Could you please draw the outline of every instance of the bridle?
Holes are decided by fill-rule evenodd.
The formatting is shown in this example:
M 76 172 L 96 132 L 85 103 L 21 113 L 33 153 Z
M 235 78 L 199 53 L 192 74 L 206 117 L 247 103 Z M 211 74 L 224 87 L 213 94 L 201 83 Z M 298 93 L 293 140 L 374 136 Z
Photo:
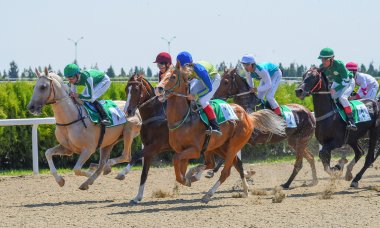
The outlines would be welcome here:
M 49 80 L 50 82 L 50 92 L 47 100 L 45 103 L 45 105 L 56 104 L 68 99 L 70 99 L 70 97 L 67 91 L 65 90 L 67 96 L 62 97 L 64 98 L 57 99 L 56 97 L 56 93 L 54 88 L 53 81 L 56 81 L 63 86 L 61 82 L 58 81 L 53 78 L 43 75 L 39 77 L 43 77 Z M 84 119 L 88 118 L 88 114 L 87 116 L 83 116 L 82 114 L 82 110 L 77 103 L 77 102 L 74 101 L 78 111 L 78 119 L 75 120 L 71 122 L 62 124 L 63 123 L 56 123 L 57 126 L 68 126 L 77 122 L 82 121 L 83 124 L 85 128 L 87 128 L 86 123 L 85 125 Z M 50 99 L 50 97 L 52 97 L 51 101 L 49 101 Z
M 314 87 L 307 93 L 311 95 L 318 94 L 330 94 L 330 92 L 328 91 L 320 91 L 318 90 L 322 89 L 323 80 L 321 72 L 315 69 L 311 69 L 307 71 L 306 74 L 312 72 L 316 72 L 317 74 L 318 75 L 313 75 L 314 77 L 318 77 L 318 81 L 314 86 Z
M 150 96 L 152 95 L 149 91 L 144 84 L 142 80 L 145 80 L 142 78 L 137 78 L 137 81 L 130 81 L 129 80 L 128 85 L 127 87 L 132 84 L 136 84 L 140 91 L 140 94 L 138 102 L 136 107 L 138 108 L 138 109 L 143 107 L 152 101 L 156 98 L 158 97 L 155 95 L 146 101 L 142 103 L 141 104 L 141 100 L 144 96 L 144 95 L 143 91 L 145 90 L 148 95 Z M 143 88 L 143 89 L 140 89 L 140 85 Z M 138 81 L 139 79 L 142 81 Z

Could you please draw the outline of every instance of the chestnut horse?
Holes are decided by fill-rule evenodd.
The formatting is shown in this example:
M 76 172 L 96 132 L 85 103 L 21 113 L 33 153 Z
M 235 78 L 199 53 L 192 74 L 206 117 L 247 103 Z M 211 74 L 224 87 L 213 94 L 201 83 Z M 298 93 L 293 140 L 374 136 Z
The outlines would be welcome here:
M 361 122 L 357 124 L 357 131 L 354 132 L 346 130 L 346 123 L 340 117 L 333 99 L 332 98 L 328 86 L 328 81 L 325 75 L 316 67 L 311 67 L 303 76 L 303 81 L 296 90 L 296 96 L 303 100 L 307 96 L 312 95 L 315 115 L 317 119 L 317 122 L 315 135 L 318 141 L 323 146 L 319 152 L 319 156 L 323 164 L 325 171 L 331 175 L 336 175 L 341 173 L 342 168 L 339 164 L 334 167 L 330 168 L 331 150 L 341 147 L 346 144 L 350 145 L 356 155 L 347 167 L 346 174 L 346 180 L 349 181 L 352 179 L 352 170 L 354 166 L 364 154 L 363 149 L 359 146 L 358 141 L 360 138 L 369 137 L 369 147 L 364 166 L 351 182 L 351 187 L 358 187 L 358 183 L 365 171 L 376 159 L 379 156 L 380 148 L 375 157 L 374 152 L 380 133 L 380 108 L 377 101 L 370 99 L 361 99 L 367 108 L 371 118 L 371 121 Z
M 219 154 L 225 161 L 225 165 L 222 171 L 219 179 L 215 184 L 203 197 L 202 201 L 206 203 L 210 201 L 211 197 L 216 191 L 219 186 L 225 181 L 230 174 L 231 167 L 237 164 L 237 153 L 248 141 L 254 128 L 257 127 L 262 130 L 271 132 L 275 134 L 279 134 L 283 133 L 282 120 L 270 111 L 262 111 L 249 115 L 239 105 L 230 104 L 239 120 L 230 120 L 220 125 L 222 136 L 212 135 L 205 151 L 205 165 L 196 167 L 192 169 L 186 174 L 187 167 L 190 159 L 194 159 L 199 158 L 206 138 L 206 127 L 197 113 L 191 111 L 191 105 L 187 98 L 189 90 L 189 84 L 186 76 L 179 74 L 178 69 L 175 74 L 165 76 L 158 85 L 155 91 L 161 102 L 167 100 L 167 108 L 166 108 L 169 131 L 169 143 L 176 153 L 173 158 L 176 180 L 183 185 L 190 186 L 192 182 L 199 180 L 201 174 L 204 169 L 209 169 L 214 167 L 213 153 Z M 244 196 L 248 196 L 248 186 L 244 175 L 241 179 L 243 184 Z
M 113 127 L 106 128 L 103 140 L 100 146 L 100 159 L 98 167 L 94 173 L 82 170 L 83 165 L 97 149 L 99 139 L 101 132 L 99 125 L 93 124 L 89 119 L 85 109 L 74 102 L 69 95 L 69 89 L 60 76 L 50 72 L 45 67 L 45 75 L 41 75 L 41 73 L 36 70 L 38 78 L 30 101 L 27 107 L 30 112 L 35 115 L 39 115 L 44 105 L 51 104 L 57 124 L 55 135 L 59 145 L 49 149 L 45 153 L 51 173 L 55 178 L 56 181 L 61 187 L 66 183 L 62 176 L 58 175 L 52 157 L 55 155 L 66 156 L 70 156 L 74 153 L 80 154 L 74 169 L 75 175 L 86 176 L 89 178 L 80 186 L 80 190 L 87 190 L 103 170 L 106 165 L 107 160 L 114 145 L 121 139 L 124 141 L 124 149 L 121 157 L 114 159 L 110 159 L 112 164 L 129 161 L 131 153 L 131 145 L 134 137 L 139 134 L 141 126 L 141 120 L 138 112 L 135 117 L 128 119 L 127 123 Z M 124 106 L 124 101 L 115 101 L 122 111 Z
M 292 172 L 287 182 L 281 185 L 284 188 L 288 188 L 298 173 L 302 169 L 303 157 L 310 163 L 312 174 L 312 181 L 311 185 L 315 185 L 318 183 L 315 164 L 314 157 L 307 147 L 308 144 L 314 133 L 316 122 L 312 113 L 306 108 L 298 104 L 286 104 L 291 110 L 294 115 L 297 124 L 297 128 L 286 128 L 286 135 L 282 136 L 278 135 L 271 135 L 255 131 L 253 133 L 249 141 L 252 146 L 262 144 L 267 144 L 280 142 L 287 139 L 289 145 L 294 149 L 296 157 L 296 161 Z M 240 105 L 249 113 L 259 110 L 264 108 L 261 101 L 257 96 L 256 93 L 250 93 L 250 88 L 246 80 L 239 75 L 236 68 L 234 68 L 227 70 L 225 69 L 220 85 L 214 96 L 216 98 L 224 99 L 233 98 L 235 103 Z
M 145 184 L 152 161 L 159 153 L 163 152 L 174 151 L 169 144 L 169 131 L 163 102 L 158 101 L 157 96 L 155 96 L 154 89 L 150 83 L 141 75 L 135 74 L 131 76 L 125 89 L 127 100 L 125 107 L 125 112 L 130 116 L 135 115 L 137 109 L 139 110 L 143 122 L 140 134 L 141 136 L 141 140 L 144 146 L 141 154 L 135 154 L 132 158 L 131 163 L 125 168 L 124 175 L 128 172 L 133 164 L 142 156 L 143 160 L 143 167 L 141 175 L 139 190 L 135 198 L 130 203 L 137 203 L 141 201 L 143 197 Z M 249 177 L 252 173 L 246 171 L 245 173 L 240 159 L 236 168 L 241 176 Z M 124 177 L 119 174 L 118 179 L 124 179 Z

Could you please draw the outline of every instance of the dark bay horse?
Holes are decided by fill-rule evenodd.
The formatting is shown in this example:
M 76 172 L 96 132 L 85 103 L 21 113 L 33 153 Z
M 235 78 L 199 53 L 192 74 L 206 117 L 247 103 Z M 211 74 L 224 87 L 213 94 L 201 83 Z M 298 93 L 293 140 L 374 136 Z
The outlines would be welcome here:
M 127 100 L 125 107 L 125 112 L 130 116 L 134 116 L 137 109 L 139 110 L 143 121 L 140 135 L 144 147 L 141 154 L 137 154 L 133 157 L 131 162 L 125 169 L 124 174 L 128 172 L 131 166 L 139 159 L 143 156 L 143 167 L 138 194 L 131 202 L 136 203 L 140 202 L 142 200 L 144 191 L 145 184 L 152 161 L 158 154 L 163 152 L 174 151 L 169 144 L 169 131 L 163 103 L 158 100 L 154 92 L 152 85 L 141 75 L 134 74 L 129 80 L 125 89 Z M 245 175 L 249 177 L 253 173 L 245 173 L 242 166 L 241 160 L 238 160 L 239 164 L 236 168 L 241 176 Z M 120 175 L 119 174 L 118 179 L 124 179 L 124 176 Z
M 314 116 L 308 109 L 301 105 L 295 104 L 287 104 L 293 113 L 297 124 L 297 128 L 286 128 L 286 136 L 276 135 L 272 135 L 264 133 L 258 131 L 254 131 L 249 141 L 252 146 L 261 144 L 276 143 L 287 139 L 289 145 L 295 150 L 296 160 L 292 173 L 287 182 L 281 185 L 284 188 L 288 188 L 302 167 L 303 158 L 305 158 L 310 164 L 312 172 L 312 185 L 316 185 L 318 182 L 316 172 L 314 157 L 307 147 L 308 144 L 314 133 L 316 122 Z M 261 101 L 255 93 L 250 93 L 250 88 L 247 82 L 237 72 L 237 68 L 233 68 L 224 71 L 220 85 L 214 96 L 216 98 L 224 99 L 233 98 L 234 102 L 240 105 L 249 113 L 259 110 L 264 108 Z
M 219 179 L 215 184 L 201 200 L 207 204 L 220 185 L 225 181 L 230 174 L 230 170 L 232 166 L 237 164 L 237 159 L 236 155 L 241 148 L 248 142 L 254 128 L 257 127 L 264 131 L 271 132 L 278 134 L 284 133 L 281 119 L 270 111 L 262 111 L 249 115 L 245 112 L 243 108 L 235 104 L 230 104 L 239 120 L 228 121 L 220 125 L 221 130 L 223 134 L 221 136 L 211 135 L 207 148 L 204 153 L 206 166 L 197 170 L 196 174 L 189 178 L 189 174 L 191 170 L 185 176 L 189 160 L 199 158 L 206 138 L 206 126 L 200 119 L 198 115 L 191 114 L 191 105 L 187 98 L 189 90 L 189 84 L 186 76 L 177 72 L 175 74 L 165 76 L 158 85 L 155 91 L 161 101 L 167 100 L 167 116 L 169 131 L 169 143 L 176 153 L 173 158 L 174 167 L 177 181 L 182 184 L 188 186 L 193 182 L 199 179 L 198 176 L 205 169 L 214 167 L 213 159 L 207 159 L 213 157 L 213 153 L 219 154 L 225 161 L 225 165 L 222 171 Z M 248 185 L 243 175 L 242 179 L 244 192 L 244 196 L 248 196 Z
M 364 153 L 363 149 L 358 145 L 358 139 L 365 137 L 369 132 L 369 147 L 364 166 L 355 177 L 352 181 L 351 187 L 357 187 L 359 181 L 366 170 L 375 160 L 379 154 L 380 149 L 374 157 L 374 152 L 378 138 L 380 134 L 380 113 L 379 105 L 375 100 L 365 99 L 361 100 L 368 109 L 372 121 L 362 122 L 357 124 L 358 130 L 354 132 L 352 131 L 346 131 L 346 124 L 340 117 L 335 104 L 329 92 L 328 81 L 326 77 L 315 67 L 311 67 L 303 76 L 303 81 L 296 90 L 297 97 L 303 99 L 307 96 L 312 95 L 315 115 L 317 120 L 316 130 L 315 134 L 317 139 L 322 146 L 319 155 L 324 167 L 325 171 L 331 175 L 342 168 L 338 165 L 332 168 L 330 167 L 331 151 L 336 148 L 339 148 L 346 144 L 351 146 L 355 153 L 355 157 L 347 167 L 346 178 L 347 182 L 352 179 L 352 169 Z

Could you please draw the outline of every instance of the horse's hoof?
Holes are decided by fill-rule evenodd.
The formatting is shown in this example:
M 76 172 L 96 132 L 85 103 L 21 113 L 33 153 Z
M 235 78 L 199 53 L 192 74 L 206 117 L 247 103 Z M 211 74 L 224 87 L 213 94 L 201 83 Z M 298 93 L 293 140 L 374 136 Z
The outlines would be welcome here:
M 111 173 L 111 171 L 112 171 L 110 166 L 106 166 L 103 171 L 103 175 L 109 175 L 107 174 Z
M 350 186 L 350 187 L 354 188 L 358 188 L 359 184 L 358 186 L 358 182 L 352 182 Z
M 114 178 L 120 180 L 124 180 L 125 179 L 125 175 L 121 174 L 119 174 Z
M 351 181 L 353 178 L 353 176 L 351 172 L 347 172 L 345 176 L 345 180 L 347 181 Z
M 288 190 L 289 189 L 289 185 L 285 184 L 281 184 L 280 186 L 284 189 Z
M 142 200 L 139 200 L 135 198 L 135 199 L 130 200 L 130 204 L 135 205 L 136 205 Z
M 202 202 L 206 204 L 211 200 L 211 196 L 207 194 L 202 197 Z
M 249 194 L 248 196 L 248 192 L 243 192 L 242 194 L 242 198 L 248 198 Z
M 210 172 L 209 170 L 205 176 L 207 178 L 213 178 L 214 177 L 214 173 L 211 169 Z
M 99 165 L 95 163 L 91 163 L 89 166 L 89 170 L 94 171 L 99 167 Z
M 56 181 L 57 181 L 58 185 L 61 187 L 63 187 L 65 185 L 65 181 L 64 178 L 63 178 L 60 176 L 59 176 Z
M 244 176 L 247 180 L 248 179 L 255 175 L 256 172 L 254 170 L 250 170 L 246 172 L 245 172 Z
M 81 190 L 88 190 L 89 188 L 88 184 L 83 184 L 78 188 Z
M 316 186 L 318 184 L 318 180 L 313 180 L 310 185 L 311 186 Z

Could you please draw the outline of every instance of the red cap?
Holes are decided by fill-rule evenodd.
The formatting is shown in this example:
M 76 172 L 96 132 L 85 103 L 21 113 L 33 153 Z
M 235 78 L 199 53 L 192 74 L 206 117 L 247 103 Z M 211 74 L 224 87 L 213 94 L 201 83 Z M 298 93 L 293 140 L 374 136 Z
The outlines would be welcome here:
M 172 60 L 170 54 L 166 52 L 162 52 L 158 54 L 154 63 L 167 63 L 172 64 Z
M 358 70 L 358 66 L 357 63 L 353 62 L 350 62 L 346 64 L 346 68 L 349 70 L 353 71 L 357 71 Z

